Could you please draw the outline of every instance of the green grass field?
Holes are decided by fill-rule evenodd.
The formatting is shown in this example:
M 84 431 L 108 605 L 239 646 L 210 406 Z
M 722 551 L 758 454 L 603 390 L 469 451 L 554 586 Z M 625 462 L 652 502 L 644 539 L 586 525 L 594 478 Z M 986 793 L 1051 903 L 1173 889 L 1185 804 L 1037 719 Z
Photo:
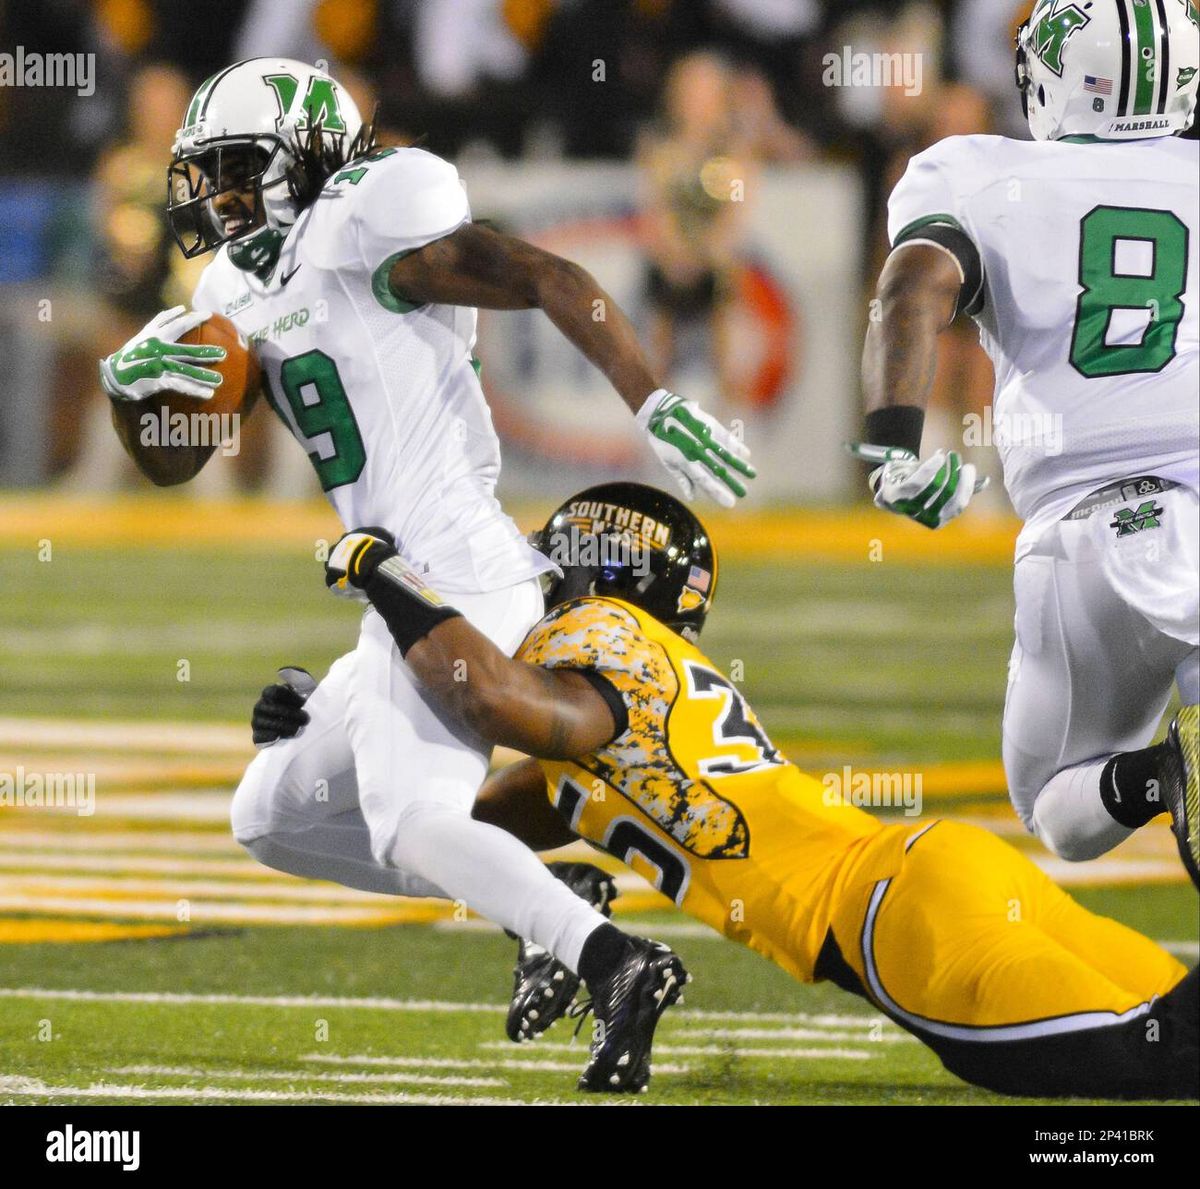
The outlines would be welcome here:
M 0 810 L 0 1102 L 252 1101 L 259 1102 L 591 1101 L 573 1090 L 587 1047 L 564 1020 L 535 1046 L 511 1047 L 502 1036 L 513 945 L 497 931 L 432 913 L 398 924 L 395 903 L 256 869 L 229 839 L 222 815 L 237 771 L 251 753 L 246 722 L 256 693 L 281 663 L 301 663 L 317 672 L 354 643 L 357 615 L 323 592 L 319 568 L 304 550 L 220 552 L 181 544 L 176 550 L 58 548 L 48 564 L 17 544 L 0 550 L 0 768 L 69 766 L 99 773 L 95 816 Z M 720 666 L 740 664 L 745 692 L 775 739 L 807 769 L 853 763 L 919 770 L 949 763 L 995 765 L 1011 626 L 1010 572 L 1003 566 L 726 562 L 704 645 Z M 986 1103 L 1003 1101 L 946 1075 L 933 1055 L 855 999 L 827 986 L 801 987 L 763 960 L 642 896 L 628 895 L 630 928 L 671 941 L 696 976 L 683 1008 L 670 1012 L 660 1030 L 654 1082 L 643 1103 Z M 1198 933 L 1196 897 L 1176 870 L 1165 829 L 1156 828 L 1133 857 L 1151 874 L 1147 883 L 1112 868 L 1114 883 L 1071 889 L 1085 904 L 1170 943 L 1191 965 Z M 1016 842 L 1011 815 L 995 788 L 964 789 L 971 797 L 929 795 L 926 812 L 982 814 Z M 87 732 L 98 720 L 121 720 L 110 741 Z M 107 926 L 117 940 L 77 940 Z M 155 723 L 171 724 L 163 738 L 142 733 Z M 125 925 L 159 936 L 119 937 Z

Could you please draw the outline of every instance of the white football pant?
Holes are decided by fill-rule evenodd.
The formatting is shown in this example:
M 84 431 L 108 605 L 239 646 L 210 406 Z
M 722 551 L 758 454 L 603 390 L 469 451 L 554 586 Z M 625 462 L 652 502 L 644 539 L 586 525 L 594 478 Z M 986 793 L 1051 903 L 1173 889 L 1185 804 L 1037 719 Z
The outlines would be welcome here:
M 266 745 L 249 765 L 232 801 L 231 817 L 234 836 L 264 865 L 303 877 L 330 880 L 358 889 L 395 895 L 433 896 L 460 901 L 483 916 L 544 947 L 574 971 L 586 936 L 606 920 L 549 873 L 535 854 L 506 832 L 470 817 L 475 796 L 487 773 L 491 746 L 441 716 L 425 696 L 401 656 L 382 618 L 372 608 L 365 613 L 356 650 L 336 660 L 305 705 L 311 720 L 299 736 Z M 510 656 L 544 611 L 537 578 L 500 591 L 454 597 L 454 606 Z
M 1061 521 L 1050 527 L 1015 567 L 1016 625 L 1003 725 L 1003 754 L 1010 795 L 1021 819 L 1056 855 L 1076 862 L 1105 853 L 1133 833 L 1112 819 L 1099 797 L 1099 775 L 1112 755 L 1144 748 L 1152 742 L 1176 682 L 1184 705 L 1200 702 L 1200 519 L 1196 492 L 1181 486 L 1154 496 L 1155 504 L 1163 509 L 1160 526 L 1117 537 L 1114 508 L 1097 511 L 1084 521 Z

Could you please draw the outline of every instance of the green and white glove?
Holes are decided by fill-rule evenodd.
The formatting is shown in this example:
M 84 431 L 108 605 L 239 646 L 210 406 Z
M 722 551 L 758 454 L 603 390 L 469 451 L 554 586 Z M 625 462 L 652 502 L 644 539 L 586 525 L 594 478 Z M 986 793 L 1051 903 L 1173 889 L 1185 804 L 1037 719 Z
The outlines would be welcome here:
M 750 451 L 745 444 L 698 405 L 664 389 L 658 389 L 648 397 L 636 417 L 638 425 L 648 433 L 651 445 L 657 457 L 676 480 L 686 499 L 693 499 L 697 487 L 722 506 L 732 508 L 738 498 L 745 496 L 747 487 L 737 477 L 754 478 L 757 472 L 749 465 Z
M 894 457 L 871 473 L 869 481 L 877 507 L 909 518 L 932 529 L 937 529 L 963 513 L 977 489 L 975 466 L 963 463 L 959 452 L 939 450 L 922 462 L 908 450 L 897 450 Z
M 213 345 L 180 344 L 178 339 L 207 320 L 208 314 L 186 310 L 185 306 L 176 306 L 157 315 L 136 335 L 119 350 L 100 362 L 100 375 L 103 388 L 114 401 L 138 402 L 168 390 L 207 400 L 222 382 L 221 373 L 198 365 L 203 362 L 221 362 L 226 356 L 225 348 Z

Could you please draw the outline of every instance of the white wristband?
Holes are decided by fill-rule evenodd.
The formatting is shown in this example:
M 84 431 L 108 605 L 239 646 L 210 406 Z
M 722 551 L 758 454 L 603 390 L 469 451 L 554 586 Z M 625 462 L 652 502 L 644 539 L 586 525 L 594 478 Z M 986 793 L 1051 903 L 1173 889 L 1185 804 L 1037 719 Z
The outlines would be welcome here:
M 648 426 L 650 419 L 660 403 L 667 397 L 673 394 L 665 388 L 658 388 L 648 396 L 636 415 L 636 421 L 639 426 L 644 429 Z

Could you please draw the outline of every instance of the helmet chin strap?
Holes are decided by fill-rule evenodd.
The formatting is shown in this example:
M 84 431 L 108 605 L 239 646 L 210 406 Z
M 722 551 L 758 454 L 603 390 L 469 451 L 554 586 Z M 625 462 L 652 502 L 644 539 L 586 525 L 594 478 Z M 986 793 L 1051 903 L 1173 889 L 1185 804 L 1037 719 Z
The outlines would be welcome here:
M 231 262 L 242 271 L 251 272 L 264 279 L 275 267 L 286 235 L 286 231 L 265 226 L 228 244 L 228 255 Z

